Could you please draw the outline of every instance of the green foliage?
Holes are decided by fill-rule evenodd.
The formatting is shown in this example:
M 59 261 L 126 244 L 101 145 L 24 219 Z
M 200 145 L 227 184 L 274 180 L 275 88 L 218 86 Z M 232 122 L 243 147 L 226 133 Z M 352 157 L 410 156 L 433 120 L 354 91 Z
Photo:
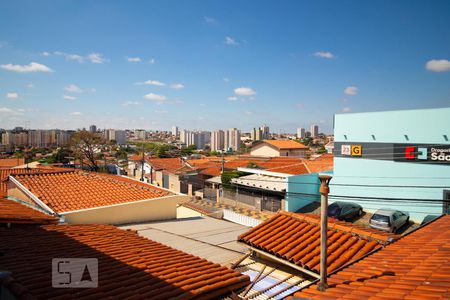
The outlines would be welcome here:
M 247 173 L 239 171 L 233 170 L 235 171 L 224 171 L 221 175 L 221 179 L 223 188 L 230 189 L 234 189 L 234 187 L 231 181 L 233 178 L 237 178 L 247 174 Z
M 197 149 L 195 145 L 189 145 L 189 146 L 182 149 L 181 150 L 181 154 L 182 156 L 191 155 L 194 151 L 195 150 Z
M 257 169 L 262 168 L 255 163 L 250 161 L 247 165 L 246 167 L 249 168 L 253 168 Z
M 324 146 L 325 145 L 320 145 L 319 149 L 317 151 L 318 154 L 322 154 L 327 153 L 327 151 Z
M 69 148 L 63 147 L 61 148 L 59 148 L 52 158 L 53 158 L 54 162 L 62 163 L 67 164 L 65 163 L 69 163 L 70 159 L 67 157 L 73 157 L 74 155 L 73 151 Z

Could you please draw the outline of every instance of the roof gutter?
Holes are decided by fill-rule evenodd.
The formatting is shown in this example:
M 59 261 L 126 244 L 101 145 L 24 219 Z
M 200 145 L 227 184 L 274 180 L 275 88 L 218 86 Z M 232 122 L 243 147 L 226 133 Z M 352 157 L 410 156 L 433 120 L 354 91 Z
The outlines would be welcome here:
M 31 192 L 23 185 L 17 180 L 12 176 L 10 174 L 9 178 L 18 188 L 28 196 L 35 202 L 44 209 L 51 213 L 55 215 L 57 215 L 56 213 L 41 200 L 37 197 Z
M 289 267 L 300 271 L 308 275 L 318 279 L 320 278 L 320 275 L 313 272 L 297 265 L 282 259 L 276 256 L 271 254 L 255 248 L 245 243 L 238 241 L 238 243 L 242 244 L 249 248 L 249 249 L 269 258 L 276 261 Z

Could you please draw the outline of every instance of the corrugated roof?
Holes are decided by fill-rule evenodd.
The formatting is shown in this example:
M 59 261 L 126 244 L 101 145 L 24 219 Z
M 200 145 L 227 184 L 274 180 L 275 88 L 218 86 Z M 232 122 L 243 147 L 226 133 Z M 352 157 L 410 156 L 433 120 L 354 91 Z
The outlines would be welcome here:
M 57 299 L 216 299 L 229 295 L 231 291 L 241 288 L 249 284 L 249 277 L 230 269 L 139 236 L 136 232 L 123 230 L 107 225 L 45 225 L 26 229 L 16 228 L 10 229 L 0 228 L 0 264 L 1 268 L 12 272 L 12 276 L 4 282 L 17 298 Z M 71 288 L 52 288 L 52 259 L 60 257 L 79 258 L 98 258 L 98 287 L 85 289 Z
M 49 215 L 25 205 L 12 200 L 4 199 L 0 199 L 0 223 L 26 224 L 47 224 L 58 223 L 59 219 L 53 216 Z
M 70 172 L 39 174 L 19 175 L 14 175 L 14 177 L 31 192 L 53 210 L 58 213 L 66 212 L 116 204 L 125 203 L 174 195 L 173 193 L 138 181 L 118 176 L 81 171 L 76 172 Z
M 315 215 L 299 214 L 287 212 L 281 212 L 268 220 L 253 228 L 243 235 L 239 236 L 238 240 L 251 246 L 262 250 L 279 257 L 306 269 L 318 273 L 320 272 L 320 217 Z M 376 248 L 380 247 L 393 235 L 355 225 L 345 222 L 329 219 L 328 242 L 328 264 L 327 270 L 330 272 L 362 256 Z
M 313 299 L 450 299 L 450 216 L 446 215 L 417 230 L 356 263 L 330 276 L 328 280 L 330 287 L 324 292 L 319 292 L 315 285 L 295 294 L 294 297 Z
M 245 186 L 259 188 L 267 190 L 276 191 L 286 191 L 287 187 L 287 182 L 285 177 L 279 177 L 257 174 L 253 174 L 249 175 L 236 178 L 231 179 L 232 183 L 243 185 Z

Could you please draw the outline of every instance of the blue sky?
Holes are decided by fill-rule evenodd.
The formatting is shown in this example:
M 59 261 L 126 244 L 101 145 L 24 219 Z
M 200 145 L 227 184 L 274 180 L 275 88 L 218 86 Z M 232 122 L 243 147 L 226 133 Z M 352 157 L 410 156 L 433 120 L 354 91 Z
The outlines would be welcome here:
M 297 127 L 308 127 L 316 122 L 324 132 L 332 132 L 333 114 L 353 112 L 440 107 L 450 106 L 450 1 L 186 1 L 0 1 L 0 93 L 0 128 L 23 126 L 34 128 L 80 128 L 95 124 L 100 127 L 124 128 L 169 129 L 174 124 L 182 128 L 211 130 L 220 128 L 237 127 L 245 131 L 265 123 L 275 132 L 294 132 Z

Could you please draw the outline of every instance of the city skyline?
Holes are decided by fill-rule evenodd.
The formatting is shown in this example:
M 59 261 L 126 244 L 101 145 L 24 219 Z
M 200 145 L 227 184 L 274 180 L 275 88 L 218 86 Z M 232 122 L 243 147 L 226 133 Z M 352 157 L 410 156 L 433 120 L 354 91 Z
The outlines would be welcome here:
M 333 114 L 340 113 L 440 107 L 450 106 L 449 82 L 450 76 L 450 39 L 450 3 L 446 1 L 422 2 L 417 1 L 379 2 L 373 6 L 368 3 L 350 2 L 335 3 L 318 1 L 313 3 L 286 2 L 282 6 L 274 2 L 258 2 L 258 10 L 254 10 L 256 2 L 205 3 L 200 6 L 192 2 L 159 1 L 131 6 L 125 3 L 87 2 L 16 1 L 0 3 L 0 10 L 10 12 L 0 20 L 0 27 L 9 29 L 0 34 L 0 128 L 11 128 L 18 126 L 45 129 L 77 129 L 95 123 L 99 128 L 169 130 L 175 124 L 181 128 L 212 130 L 235 127 L 247 132 L 259 124 L 269 124 L 273 132 L 295 132 L 298 127 L 309 128 L 311 124 L 318 124 L 323 132 L 332 133 Z

